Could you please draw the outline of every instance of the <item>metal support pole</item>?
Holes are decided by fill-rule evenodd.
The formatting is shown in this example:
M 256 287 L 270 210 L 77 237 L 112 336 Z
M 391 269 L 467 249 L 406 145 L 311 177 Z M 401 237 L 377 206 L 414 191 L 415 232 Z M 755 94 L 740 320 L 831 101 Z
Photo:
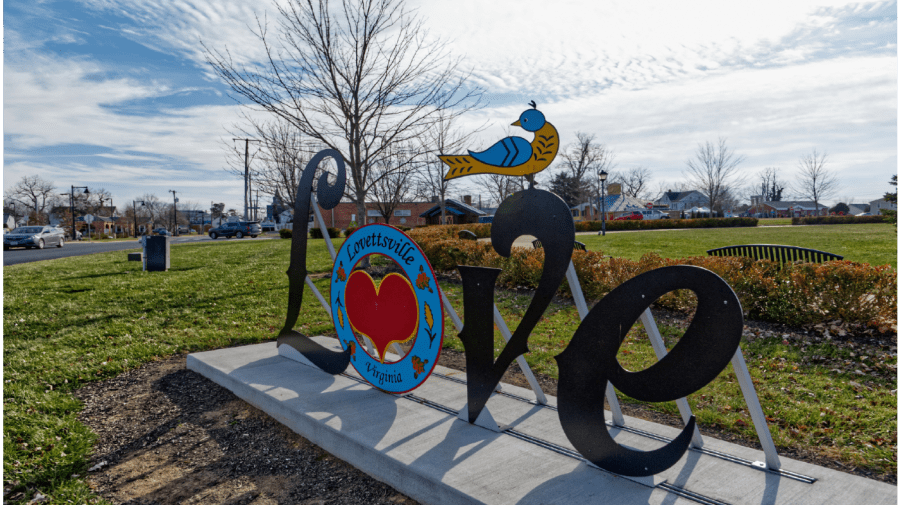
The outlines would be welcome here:
M 651 343 L 656 356 L 659 360 L 668 354 L 665 346 L 650 309 L 647 307 L 640 317 L 642 323 Z M 692 415 L 692 412 L 686 398 L 678 398 L 676 403 L 684 423 L 687 423 Z M 697 427 L 693 433 L 691 447 L 700 448 L 703 444 L 703 440 Z
M 588 313 L 588 309 L 572 260 L 569 264 L 566 275 L 575 303 L 581 321 L 585 318 Z M 615 391 L 609 382 L 606 386 L 605 395 L 611 411 L 613 425 L 622 426 L 626 423 Z
M 539 405 L 547 405 L 547 399 L 528 364 L 522 355 L 515 358 L 529 384 L 536 396 L 536 400 Z M 494 320 L 499 329 L 501 334 L 506 342 L 510 340 L 512 335 L 504 320 L 498 310 L 497 306 L 494 303 Z

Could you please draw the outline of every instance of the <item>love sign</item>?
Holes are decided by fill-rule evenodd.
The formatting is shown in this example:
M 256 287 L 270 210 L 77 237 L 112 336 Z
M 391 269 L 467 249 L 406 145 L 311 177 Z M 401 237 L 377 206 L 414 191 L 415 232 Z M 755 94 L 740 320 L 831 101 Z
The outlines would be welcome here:
M 558 357 L 558 410 L 562 428 L 573 445 L 587 460 L 604 469 L 626 476 L 650 476 L 671 467 L 685 454 L 696 425 L 691 417 L 684 431 L 666 446 L 647 452 L 628 449 L 616 443 L 605 426 L 603 394 L 608 383 L 636 400 L 658 402 L 679 399 L 704 387 L 723 370 L 738 348 L 742 330 L 742 310 L 734 291 L 717 274 L 701 268 L 681 265 L 650 270 L 623 283 L 597 303 L 574 332 L 569 345 Z M 371 385 L 391 393 L 407 392 L 423 383 L 437 364 L 443 336 L 442 296 L 432 268 L 418 245 L 399 230 L 380 223 L 362 227 L 347 238 L 337 255 L 331 277 L 330 307 L 342 352 L 330 351 L 293 329 L 301 307 L 306 271 L 307 221 L 301 218 L 295 225 L 291 252 L 289 302 L 286 322 L 277 343 L 295 348 L 317 367 L 331 374 L 341 373 L 351 364 Z M 574 226 L 568 206 L 556 194 L 532 188 L 515 193 L 501 202 L 491 225 L 491 243 L 499 255 L 510 257 L 513 241 L 523 235 L 534 235 L 543 245 L 544 257 L 542 273 L 531 302 L 504 349 L 494 358 L 494 288 L 500 269 L 459 265 L 463 289 L 465 322 L 459 336 L 465 348 L 467 384 L 467 422 L 476 422 L 511 362 L 528 351 L 527 341 L 565 277 L 574 248 Z M 678 289 L 692 290 L 698 298 L 697 310 L 685 334 L 661 361 L 641 371 L 627 371 L 617 360 L 617 353 L 640 314 L 662 295 Z M 342 157 L 334 150 L 318 152 L 305 169 L 298 188 L 294 216 L 309 215 L 312 177 L 323 158 L 334 157 L 338 168 L 336 185 L 327 184 L 327 174 L 318 180 L 318 201 L 326 210 L 335 207 L 343 194 L 345 174 Z M 364 271 L 354 269 L 361 259 L 373 255 L 387 256 L 400 268 L 377 281 Z M 390 360 L 391 348 L 402 358 Z

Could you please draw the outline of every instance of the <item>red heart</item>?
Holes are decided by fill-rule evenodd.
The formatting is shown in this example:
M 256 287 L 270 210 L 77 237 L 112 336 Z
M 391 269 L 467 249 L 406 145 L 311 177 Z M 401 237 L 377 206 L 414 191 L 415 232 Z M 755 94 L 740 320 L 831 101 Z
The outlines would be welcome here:
M 414 337 L 417 331 L 418 321 L 418 305 L 412 285 L 404 276 L 396 273 L 390 273 L 381 280 L 379 288 L 374 281 L 365 271 L 357 270 L 350 275 L 345 288 L 344 301 L 347 315 L 352 328 L 357 332 L 369 337 L 376 347 L 382 363 L 388 346 L 393 342 L 404 342 Z

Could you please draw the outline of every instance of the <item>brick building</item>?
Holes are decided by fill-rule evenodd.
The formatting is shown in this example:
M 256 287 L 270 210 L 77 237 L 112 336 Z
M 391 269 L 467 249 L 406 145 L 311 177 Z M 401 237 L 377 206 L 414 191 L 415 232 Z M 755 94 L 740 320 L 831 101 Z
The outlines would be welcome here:
M 358 211 L 355 203 L 349 202 L 341 202 L 333 210 L 326 210 L 318 206 L 326 226 L 341 229 L 345 229 L 355 222 L 357 226 L 379 222 L 384 223 L 387 222 L 373 203 L 366 203 L 367 215 L 362 218 L 357 215 Z M 402 202 L 396 208 L 388 223 L 394 226 L 399 225 L 413 227 L 425 224 L 426 220 L 419 215 L 431 208 L 434 204 L 430 202 Z

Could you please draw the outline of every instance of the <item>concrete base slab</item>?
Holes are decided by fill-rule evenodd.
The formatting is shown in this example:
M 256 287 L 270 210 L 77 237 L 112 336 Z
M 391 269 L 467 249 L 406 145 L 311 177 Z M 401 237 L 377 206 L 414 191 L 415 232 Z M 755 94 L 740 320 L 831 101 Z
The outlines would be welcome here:
M 590 503 L 615 504 L 647 503 L 668 505 L 677 503 L 740 504 L 807 503 L 824 504 L 893 505 L 898 497 L 895 486 L 782 457 L 783 470 L 774 473 L 751 464 L 764 458 L 762 452 L 705 436 L 702 449 L 690 449 L 675 466 L 642 483 L 600 470 L 583 460 L 565 437 L 558 420 L 556 399 L 550 395 L 548 405 L 538 405 L 532 391 L 507 384 L 487 404 L 497 424 L 511 426 L 505 432 L 495 432 L 457 419 L 466 402 L 465 374 L 439 366 L 424 385 L 404 397 L 385 393 L 364 382 L 352 368 L 337 377 L 279 355 L 275 342 L 188 355 L 187 367 L 216 382 L 331 453 L 415 499 L 427 504 L 512 503 L 557 504 Z M 608 427 L 617 442 L 640 451 L 660 447 L 678 434 L 678 429 L 625 416 L 625 425 Z M 336 339 L 314 337 L 320 344 L 340 349 Z

